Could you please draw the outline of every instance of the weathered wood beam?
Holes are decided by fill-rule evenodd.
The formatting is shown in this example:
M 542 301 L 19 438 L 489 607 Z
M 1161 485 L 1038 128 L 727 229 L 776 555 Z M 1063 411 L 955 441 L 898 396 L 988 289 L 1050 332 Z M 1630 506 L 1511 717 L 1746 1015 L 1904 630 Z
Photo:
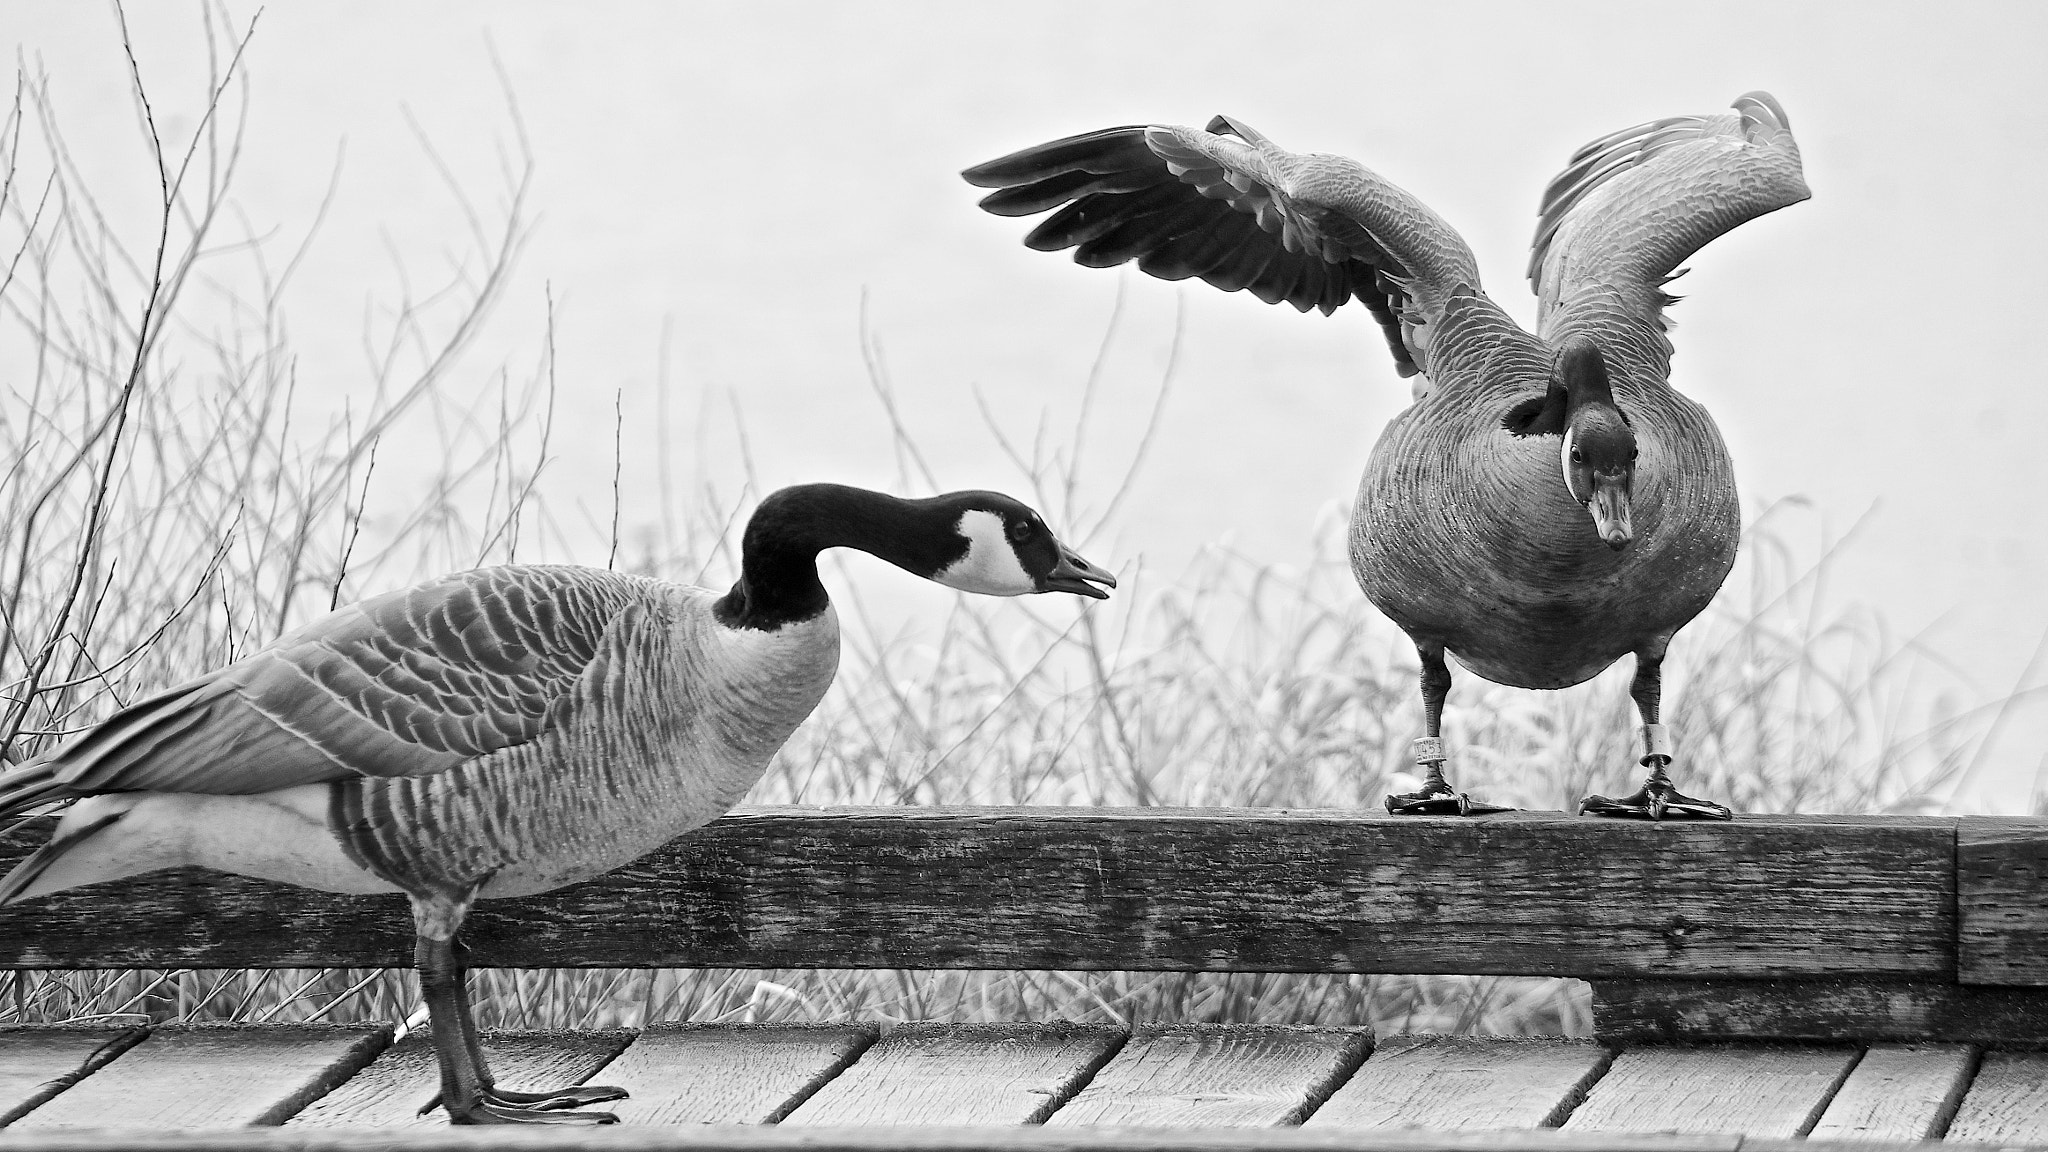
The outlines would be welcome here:
M 2048 818 L 1967 818 L 1958 821 L 1957 846 L 1958 909 L 1958 979 L 1964 984 L 2048 986 Z
M 758 809 L 731 815 L 613 874 L 547 896 L 478 905 L 466 934 L 474 963 L 501 966 L 698 966 L 1301 971 L 1764 979 L 1828 976 L 1946 981 L 1955 979 L 1955 820 L 1749 816 L 1730 823 L 1637 823 L 1529 812 L 1474 819 L 1397 817 L 1347 811 L 1037 808 Z M 344 897 L 189 871 L 136 879 L 0 909 L 0 967 L 272 967 L 405 965 L 411 958 L 410 922 L 398 897 Z M 34 821 L 0 842 L 3 869 L 47 836 L 47 821 Z
M 1942 982 L 1835 979 L 1751 981 L 1747 980 L 1593 980 L 1592 985 L 1595 1028 L 1601 1040 L 1613 1042 L 1692 1042 L 1733 1039 L 1838 1041 L 1842 1040 L 1977 1043 L 2048 1042 L 2048 989 L 1971 987 Z
M 180 1133 L 125 1131 L 9 1134 L 5 1142 L 9 1152 L 494 1152 L 547 1149 L 551 1152 L 1220 1152 L 1245 1149 L 1290 1150 L 1294 1152 L 1924 1152 L 1930 1145 L 1916 1141 L 1817 1141 L 1655 1133 L 1574 1133 L 1552 1129 L 1485 1132 L 1434 1132 L 1426 1130 L 1050 1128 L 1031 1126 L 804 1128 L 722 1125 L 673 1128 L 456 1128 L 252 1129 Z

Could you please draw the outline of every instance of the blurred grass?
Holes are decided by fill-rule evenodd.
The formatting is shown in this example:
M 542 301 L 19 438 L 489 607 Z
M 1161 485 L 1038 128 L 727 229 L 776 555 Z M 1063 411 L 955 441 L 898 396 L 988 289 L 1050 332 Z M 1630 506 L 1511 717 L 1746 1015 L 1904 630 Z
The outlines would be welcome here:
M 0 193 L 0 347 L 11 395 L 0 416 L 1 755 L 19 760 L 137 696 L 233 658 L 334 604 L 444 570 L 537 555 L 605 555 L 635 570 L 694 581 L 734 574 L 733 527 L 758 493 L 664 483 L 659 526 L 622 550 L 617 520 L 557 518 L 542 485 L 555 392 L 551 327 L 525 376 L 465 360 L 520 251 L 531 171 L 508 94 L 506 170 L 486 195 L 447 179 L 473 226 L 471 242 L 424 291 L 401 266 L 397 293 L 366 310 L 364 378 L 343 397 L 300 392 L 283 294 L 320 220 L 293 243 L 246 227 L 231 198 L 248 90 L 235 71 L 243 42 L 211 8 L 205 26 L 220 62 L 188 139 L 164 140 L 137 76 L 138 124 L 157 187 L 147 213 L 124 212 L 95 194 L 66 144 L 45 77 L 23 72 L 0 141 L 7 172 Z M 750 797 L 758 803 L 1374 806 L 1386 792 L 1414 788 L 1407 744 L 1422 729 L 1413 649 L 1358 593 L 1343 555 L 1343 508 L 1330 507 L 1308 563 L 1289 567 L 1216 548 L 1180 574 L 1127 570 L 1117 600 L 1087 609 L 960 597 L 946 617 L 911 635 L 887 634 L 845 595 L 846 651 L 839 683 Z M 1729 587 L 1674 645 L 1665 692 L 1687 789 L 1748 811 L 1931 812 L 1968 769 L 1996 719 L 1993 709 L 1961 710 L 1937 659 L 1889 636 L 1879 618 L 1827 602 L 1825 565 L 1797 566 L 1796 506 L 1759 514 Z M 1583 984 L 1538 979 L 1264 974 L 642 970 L 479 971 L 477 1009 L 484 1025 L 611 1027 L 668 1019 L 1067 1019 L 1369 1023 L 1384 1031 L 1584 1034 L 1590 1018 Z M 1559 693 L 1514 692 L 1460 673 L 1447 716 L 1454 780 L 1476 795 L 1522 807 L 1570 808 L 1585 792 L 1633 785 L 1635 722 L 1623 663 L 1589 684 Z M 423 1019 L 411 972 L 282 970 L 10 973 L 0 1022 L 139 1017 L 155 1020 Z M 990 421 L 989 435 L 1049 519 L 1080 546 L 1109 534 L 1150 435 L 1105 479 L 1082 479 L 1082 447 L 1097 390 L 1149 385 L 1104 379 L 1100 363 L 1082 385 L 1072 428 L 1020 444 Z M 893 420 L 907 488 L 940 490 L 900 420 Z M 878 402 L 895 418 L 894 391 L 874 339 L 862 343 Z M 376 488 L 379 451 L 407 460 L 401 493 Z

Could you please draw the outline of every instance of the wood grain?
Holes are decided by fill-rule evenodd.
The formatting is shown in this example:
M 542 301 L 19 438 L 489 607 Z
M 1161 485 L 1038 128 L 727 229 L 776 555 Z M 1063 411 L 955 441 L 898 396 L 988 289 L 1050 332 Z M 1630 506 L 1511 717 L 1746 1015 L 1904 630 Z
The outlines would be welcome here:
M 1070 1098 L 1124 1041 L 1125 1034 L 1117 1028 L 1053 1022 L 1008 1024 L 909 1024 L 892 1030 L 856 1062 L 788 1114 L 784 1126 L 893 1125 L 1035 1125 Z
M 1575 1135 L 1549 1130 L 1502 1133 L 1448 1133 L 1282 1129 L 1164 1130 L 1021 1127 L 788 1129 L 778 1126 L 704 1126 L 689 1129 L 614 1127 L 511 1130 L 502 1128 L 229 1130 L 216 1133 L 26 1133 L 4 1139 L 8 1152 L 336 1152 L 502 1152 L 545 1149 L 549 1152 L 1014 1152 L 1221 1152 L 1244 1149 L 1279 1149 L 1297 1152 L 1740 1152 L 1831 1152 L 1840 1145 L 1807 1149 L 1788 1141 L 1741 1142 L 1732 1137 L 1653 1135 Z M 1857 1145 L 1858 1152 L 1926 1152 L 1924 1146 L 1882 1143 Z
M 2048 986 L 2048 818 L 1999 818 L 1971 817 L 1960 820 L 1957 832 L 1958 978 L 1964 984 Z
M 608 876 L 539 898 L 479 904 L 466 935 L 474 964 L 553 965 L 1223 970 L 1771 978 L 1841 974 L 1946 980 L 1954 977 L 1954 821 L 1910 818 L 1745 817 L 1732 823 L 1598 821 L 1550 813 L 1515 813 L 1481 819 L 1392 817 L 1358 812 L 1202 809 L 768 809 L 731 815 Z M 404 965 L 410 961 L 411 927 L 399 898 L 339 897 L 208 873 L 144 877 L 0 910 L 0 966 L 41 967 Z M 46 835 L 47 821 L 32 821 L 0 843 L 2 868 Z
M 1588 1041 L 1427 1036 L 1394 1036 L 1381 1041 L 1364 1066 L 1306 1121 L 1307 1126 L 1376 1129 L 1415 1127 L 1442 1130 L 1529 1129 L 1559 1125 L 1611 1062 L 1609 1051 Z
M 1814 1139 L 1869 1140 L 1916 1140 L 1937 1138 L 1946 1130 L 1969 1084 L 1976 1062 L 1975 1050 L 1966 1045 L 1881 1045 L 1868 1048 L 1808 1135 Z
M 1152 1024 L 1135 1027 L 1128 1042 L 1071 1101 L 1045 1121 L 1055 1127 L 1082 1125 L 1175 1128 L 1268 1127 L 1299 1124 L 1364 1060 L 1373 1043 L 1369 1030 L 1269 1025 Z
M 10 1134 L 34 1129 L 148 1127 L 161 1130 L 276 1125 L 368 1063 L 391 1041 L 389 1025 L 162 1025 L 107 1066 L 12 1124 Z
M 415 1032 L 389 1047 L 362 1071 L 292 1116 L 286 1123 L 291 1127 L 357 1125 L 402 1126 L 448 1126 L 447 1114 L 438 1108 L 422 1116 L 419 1110 L 439 1094 L 439 1073 L 429 1032 Z M 507 1089 L 535 1091 L 581 1084 L 605 1066 L 632 1040 L 632 1032 L 618 1032 L 488 1031 L 482 1033 L 486 1059 L 497 1082 Z
M 604 1106 L 630 1125 L 776 1124 L 842 1071 L 874 1043 L 879 1031 L 873 1023 L 818 1025 L 786 1024 L 665 1024 L 648 1027 L 604 1072 L 605 1083 L 621 1086 L 632 1094 L 627 1100 Z
M 101 1026 L 61 1025 L 17 1026 L 0 1026 L 0 1126 L 4 1126 L 37 1107 L 111 1061 L 147 1035 L 145 1028 L 108 1028 Z
M 1819 1116 L 1860 1054 L 1853 1048 L 1777 1045 L 1713 1045 L 1694 1048 L 1648 1047 L 1623 1051 L 1562 1127 L 1571 1132 L 1705 1133 L 1788 1138 L 1803 1135 Z
M 1929 981 L 1812 980 L 1787 981 L 1689 980 L 1596 980 L 1592 982 L 1595 1030 L 1602 1039 L 1618 1042 L 1708 1041 L 1717 1039 L 1830 1040 L 1983 1043 L 2048 1034 L 2048 989 L 1975 987 Z
M 2048 1145 L 2048 1053 L 2040 1052 L 1988 1052 L 1945 1135 L 1948 1141 Z

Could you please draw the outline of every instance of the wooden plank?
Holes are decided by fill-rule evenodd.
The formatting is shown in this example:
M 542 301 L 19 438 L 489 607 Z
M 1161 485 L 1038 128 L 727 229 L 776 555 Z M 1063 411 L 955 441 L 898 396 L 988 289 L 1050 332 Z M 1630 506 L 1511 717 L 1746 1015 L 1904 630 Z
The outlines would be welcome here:
M 1567 1134 L 1552 1130 L 1495 1133 L 1310 1129 L 1168 1129 L 1005 1127 L 792 1129 L 781 1126 L 704 1126 L 691 1128 L 550 1126 L 543 1128 L 289 1129 L 229 1130 L 213 1133 L 27 1133 L 0 1140 L 9 1152 L 437 1152 L 508 1152 L 519 1148 L 555 1152 L 1234 1152 L 1245 1149 L 1274 1149 L 1292 1152 L 1739 1152 L 1830 1152 L 1851 1146 L 1822 1145 L 1809 1149 L 1789 1141 L 1749 1141 L 1716 1136 Z M 1928 1152 L 1925 1144 L 1869 1143 L 1852 1146 L 1859 1152 Z
M 1068 1100 L 1109 1058 L 1126 1037 L 1119 1028 L 1053 1022 L 1008 1024 L 908 1024 L 892 1030 L 854 1064 L 817 1091 L 783 1120 L 784 1126 L 1037 1124 Z
M 1970 817 L 1960 820 L 1957 831 L 1958 979 L 1967 984 L 2048 986 L 2048 818 L 2004 818 Z
M 1593 980 L 1594 1030 L 1601 1039 L 1616 1042 L 1674 1042 L 1736 1039 L 1833 1041 L 1849 1038 L 1871 1041 L 1989 1043 L 2048 1035 L 2048 989 L 1973 987 L 1927 981 L 1808 980 L 1792 981 L 1688 980 Z
M 1307 1127 L 1384 1128 L 1418 1127 L 1440 1130 L 1488 1130 L 1556 1127 L 1576 1107 L 1610 1062 L 1610 1052 L 1592 1042 L 1575 1040 L 1486 1038 L 1414 1035 L 1383 1039 L 1361 1069 L 1306 1121 Z
M 776 1124 L 873 1045 L 879 1032 L 873 1023 L 854 1024 L 666 1024 L 649 1027 L 605 1070 L 604 1081 L 629 1090 L 629 1099 L 605 1106 L 628 1125 Z
M 198 1129 L 277 1124 L 369 1063 L 390 1042 L 390 1025 L 162 1025 L 115 1061 L 12 1124 L 10 1134 L 32 1129 L 147 1127 L 158 1129 Z
M 0 1127 L 18 1119 L 105 1065 L 147 1035 L 147 1029 L 73 1025 L 8 1026 L 0 1026 Z
M 1808 1135 L 1814 1139 L 1865 1140 L 1916 1140 L 1937 1138 L 1946 1130 L 1968 1086 L 1976 1063 L 1976 1050 L 1964 1045 L 1880 1045 L 1869 1047 Z
M 1048 1126 L 1107 1125 L 1170 1128 L 1269 1127 L 1298 1124 L 1359 1066 L 1373 1046 L 1367 1029 L 1264 1025 L 1151 1024 L 1135 1028 L 1129 1041 L 1074 1098 L 1047 1119 Z
M 1229 970 L 1776 978 L 1847 975 L 1951 980 L 1955 969 L 1954 821 L 1922 818 L 1745 817 L 1732 823 L 1597 821 L 1552 813 L 1512 813 L 1481 819 L 1390 817 L 1383 813 L 1205 809 L 768 809 L 729 816 L 610 875 L 544 897 L 479 903 L 466 936 L 475 964 L 554 965 Z M 189 873 L 140 878 L 0 910 L 0 964 L 24 967 L 404 965 L 411 957 L 410 923 L 398 898 L 340 897 L 223 876 Z M 0 867 L 19 857 L 40 834 L 24 830 L 0 841 Z
M 1625 1050 L 1561 1127 L 1572 1132 L 1643 1132 L 1720 1133 L 1768 1138 L 1801 1136 L 1816 1121 L 1858 1057 L 1856 1049 L 1789 1045 L 1715 1045 L 1694 1048 L 1650 1047 Z
M 1947 1141 L 2048 1145 L 2048 1053 L 2040 1052 L 1988 1052 L 1946 1133 Z
M 410 1033 L 347 1081 L 290 1117 L 287 1126 L 316 1127 L 347 1125 L 446 1126 L 447 1114 L 438 1109 L 423 1116 L 419 1110 L 439 1094 L 439 1071 L 429 1032 Z M 632 1041 L 632 1032 L 488 1031 L 481 1033 L 486 1059 L 497 1082 L 507 1089 L 535 1091 L 584 1083 Z

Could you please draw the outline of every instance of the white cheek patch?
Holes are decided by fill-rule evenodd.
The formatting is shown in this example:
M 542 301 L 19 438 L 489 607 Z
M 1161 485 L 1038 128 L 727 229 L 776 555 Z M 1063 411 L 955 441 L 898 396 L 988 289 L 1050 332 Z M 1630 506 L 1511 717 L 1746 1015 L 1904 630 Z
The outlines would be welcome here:
M 959 560 L 931 577 L 936 583 L 961 590 L 989 595 L 1014 596 L 1036 592 L 1036 583 L 1021 565 L 1008 539 L 1002 517 L 984 510 L 968 510 L 955 527 L 958 533 L 969 541 L 969 551 Z
M 1561 437 L 1562 442 L 1561 453 L 1561 467 L 1566 487 L 1574 500 L 1582 504 L 1587 503 L 1587 498 L 1580 495 L 1573 486 L 1573 471 L 1571 458 L 1575 443 L 1576 429 L 1568 424 Z

